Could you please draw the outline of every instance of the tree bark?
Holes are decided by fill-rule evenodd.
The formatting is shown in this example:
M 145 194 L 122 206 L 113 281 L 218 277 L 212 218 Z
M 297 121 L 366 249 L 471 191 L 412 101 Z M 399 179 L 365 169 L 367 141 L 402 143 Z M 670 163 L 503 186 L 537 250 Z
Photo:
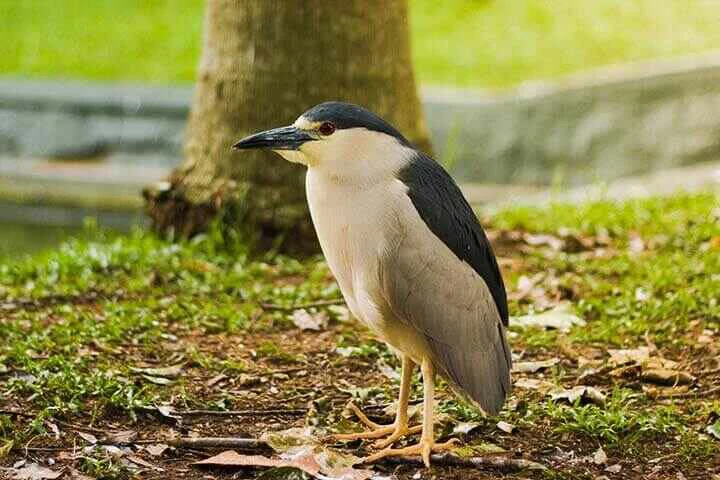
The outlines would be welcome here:
M 284 232 L 292 247 L 316 245 L 304 196 L 304 168 L 284 161 L 270 152 L 233 152 L 230 147 L 236 140 L 252 132 L 291 123 L 305 110 L 318 103 L 329 100 L 340 100 L 361 104 L 378 113 L 392 123 L 420 148 L 428 150 L 430 146 L 415 83 L 410 51 L 407 0 L 208 0 L 202 56 L 186 135 L 185 162 L 171 174 L 168 181 L 146 189 L 147 210 L 156 228 L 188 237 L 206 228 L 210 220 L 222 214 L 225 221 L 240 223 L 266 240 Z

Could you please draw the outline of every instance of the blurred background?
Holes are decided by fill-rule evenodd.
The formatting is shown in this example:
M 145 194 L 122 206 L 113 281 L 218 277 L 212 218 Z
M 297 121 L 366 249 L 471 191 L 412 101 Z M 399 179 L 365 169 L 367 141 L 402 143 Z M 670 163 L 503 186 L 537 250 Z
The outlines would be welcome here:
M 595 0 L 591 2 L 515 0 L 410 0 L 412 60 L 434 152 L 460 182 L 475 204 L 499 201 L 556 188 L 601 184 L 619 178 L 718 161 L 720 144 L 720 52 L 720 4 L 711 0 Z M 0 0 L 0 242 L 0 256 L 14 256 L 55 244 L 92 215 L 102 225 L 121 230 L 141 220 L 141 187 L 163 179 L 182 159 L 185 127 L 202 46 L 204 1 L 200 0 L 146 1 Z M 708 170 L 687 170 L 704 177 Z

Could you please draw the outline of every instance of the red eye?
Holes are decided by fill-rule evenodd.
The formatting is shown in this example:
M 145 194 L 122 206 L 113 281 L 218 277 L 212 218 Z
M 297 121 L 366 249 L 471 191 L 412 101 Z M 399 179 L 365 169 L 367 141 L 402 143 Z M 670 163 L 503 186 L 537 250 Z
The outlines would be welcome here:
M 323 122 L 318 129 L 320 133 L 324 136 L 328 136 L 335 132 L 336 128 L 334 124 L 330 122 Z

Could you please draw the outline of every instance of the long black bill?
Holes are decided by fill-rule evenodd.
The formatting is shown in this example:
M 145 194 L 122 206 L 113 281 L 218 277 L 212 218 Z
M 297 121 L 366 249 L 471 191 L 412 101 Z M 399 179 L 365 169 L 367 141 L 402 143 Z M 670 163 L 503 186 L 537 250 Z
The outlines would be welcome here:
M 254 149 L 287 150 L 297 150 L 303 143 L 316 139 L 308 133 L 293 126 L 285 126 L 258 133 L 244 138 L 233 145 L 233 148 L 237 150 Z

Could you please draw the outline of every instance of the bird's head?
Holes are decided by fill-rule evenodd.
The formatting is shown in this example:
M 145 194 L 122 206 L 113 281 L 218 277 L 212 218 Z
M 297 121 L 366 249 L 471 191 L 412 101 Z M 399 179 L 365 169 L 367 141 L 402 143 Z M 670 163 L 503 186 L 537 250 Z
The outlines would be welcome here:
M 411 151 L 409 143 L 393 126 L 375 114 L 360 106 L 341 102 L 324 102 L 310 109 L 301 115 L 292 125 L 276 128 L 251 135 L 240 140 L 232 147 L 237 150 L 256 149 L 273 150 L 289 161 L 332 171 L 349 173 L 354 170 L 359 174 L 362 170 L 377 168 L 377 163 L 400 156 L 407 157 L 406 151 Z

